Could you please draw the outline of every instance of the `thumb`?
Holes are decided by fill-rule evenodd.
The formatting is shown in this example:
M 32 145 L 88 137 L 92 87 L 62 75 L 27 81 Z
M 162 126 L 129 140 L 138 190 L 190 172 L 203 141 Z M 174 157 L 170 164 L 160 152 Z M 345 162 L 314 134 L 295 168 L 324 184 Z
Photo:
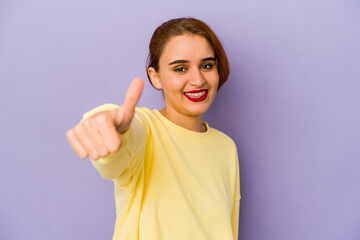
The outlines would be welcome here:
M 127 91 L 126 96 L 124 102 L 124 104 L 118 109 L 117 110 L 115 118 L 115 123 L 118 127 L 123 124 L 124 120 L 127 122 L 126 120 L 131 120 L 134 114 L 136 105 L 138 102 L 141 96 L 144 84 L 143 80 L 139 78 L 135 78 L 130 85 Z M 126 126 L 129 123 L 125 123 Z
M 133 111 L 135 108 L 141 96 L 144 85 L 144 84 L 143 80 L 139 78 L 135 78 L 130 85 L 127 92 L 124 102 L 123 106 L 125 111 Z

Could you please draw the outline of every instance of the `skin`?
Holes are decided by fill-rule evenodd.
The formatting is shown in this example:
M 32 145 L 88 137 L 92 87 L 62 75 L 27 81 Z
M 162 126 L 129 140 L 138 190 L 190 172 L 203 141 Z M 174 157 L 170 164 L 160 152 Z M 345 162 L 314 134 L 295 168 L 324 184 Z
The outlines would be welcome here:
M 168 119 L 178 125 L 187 129 L 198 132 L 202 132 L 206 131 L 205 127 L 201 124 L 204 113 L 208 110 L 216 95 L 219 80 L 219 76 L 214 58 L 214 51 L 206 39 L 200 36 L 187 34 L 170 38 L 166 44 L 160 57 L 159 64 L 159 71 L 157 72 L 151 67 L 147 70 L 153 85 L 157 88 L 163 90 L 165 101 L 165 106 L 160 112 Z M 129 87 L 123 105 L 112 111 L 101 112 L 96 114 L 81 122 L 67 132 L 67 137 L 70 144 L 79 157 L 84 159 L 89 157 L 93 160 L 97 160 L 119 150 L 122 142 L 121 134 L 125 132 L 129 127 L 134 116 L 136 106 L 141 96 L 144 84 L 143 79 L 135 78 Z M 208 96 L 204 101 L 198 102 L 192 102 L 184 96 L 184 92 L 200 89 L 208 89 Z M 178 60 L 182 61 L 180 64 Z
M 165 107 L 160 112 L 169 120 L 180 126 L 193 131 L 202 132 L 206 131 L 205 127 L 201 124 L 204 113 L 207 111 L 214 99 L 217 91 L 219 81 L 219 77 L 215 61 L 215 55 L 212 47 L 204 37 L 196 35 L 185 34 L 180 36 L 176 36 L 169 39 L 164 48 L 159 60 L 159 69 L 157 73 L 154 68 L 150 67 L 148 71 L 151 81 L 156 88 L 163 90 L 165 101 Z M 204 101 L 198 102 L 192 102 L 184 96 L 184 92 L 202 89 L 208 89 L 208 96 Z M 185 63 L 170 64 L 172 63 L 183 59 Z
M 98 113 L 83 121 L 67 132 L 67 137 L 70 144 L 79 157 L 84 159 L 89 157 L 93 160 L 97 160 L 119 150 L 122 142 L 121 133 L 124 133 L 129 127 L 134 115 L 136 105 L 140 99 L 144 84 L 143 79 L 135 78 L 128 89 L 123 105 L 112 111 Z

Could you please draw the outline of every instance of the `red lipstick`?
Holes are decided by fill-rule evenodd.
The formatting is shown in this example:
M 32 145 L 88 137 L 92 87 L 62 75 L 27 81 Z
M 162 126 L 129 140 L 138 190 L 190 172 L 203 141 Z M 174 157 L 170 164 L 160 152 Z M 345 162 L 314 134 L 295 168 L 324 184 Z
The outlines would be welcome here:
M 195 90 L 184 92 L 185 97 L 191 101 L 194 102 L 198 102 L 203 101 L 207 98 L 208 94 L 208 90 L 206 89 L 202 89 L 198 90 Z

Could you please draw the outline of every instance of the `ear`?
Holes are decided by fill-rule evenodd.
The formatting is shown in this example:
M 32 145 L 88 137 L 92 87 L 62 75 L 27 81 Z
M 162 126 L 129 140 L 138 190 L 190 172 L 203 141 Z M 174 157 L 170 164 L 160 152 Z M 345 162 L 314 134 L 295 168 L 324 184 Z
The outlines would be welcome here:
M 149 67 L 147 71 L 148 74 L 150 78 L 150 80 L 153 86 L 157 89 L 162 89 L 162 85 L 160 81 L 159 73 L 157 72 L 156 71 L 153 67 Z

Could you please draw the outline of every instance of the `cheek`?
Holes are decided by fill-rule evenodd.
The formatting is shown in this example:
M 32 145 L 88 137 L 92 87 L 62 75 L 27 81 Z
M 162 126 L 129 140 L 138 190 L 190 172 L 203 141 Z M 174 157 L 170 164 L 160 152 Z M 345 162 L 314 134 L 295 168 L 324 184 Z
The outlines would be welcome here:
M 164 91 L 171 92 L 181 92 L 183 89 L 185 84 L 184 84 L 185 82 L 182 76 L 175 76 L 172 74 L 164 74 L 160 76 L 160 77 Z
M 209 84 L 217 88 L 217 87 L 219 83 L 219 76 L 217 72 L 212 72 L 214 73 L 211 73 L 208 77 Z

